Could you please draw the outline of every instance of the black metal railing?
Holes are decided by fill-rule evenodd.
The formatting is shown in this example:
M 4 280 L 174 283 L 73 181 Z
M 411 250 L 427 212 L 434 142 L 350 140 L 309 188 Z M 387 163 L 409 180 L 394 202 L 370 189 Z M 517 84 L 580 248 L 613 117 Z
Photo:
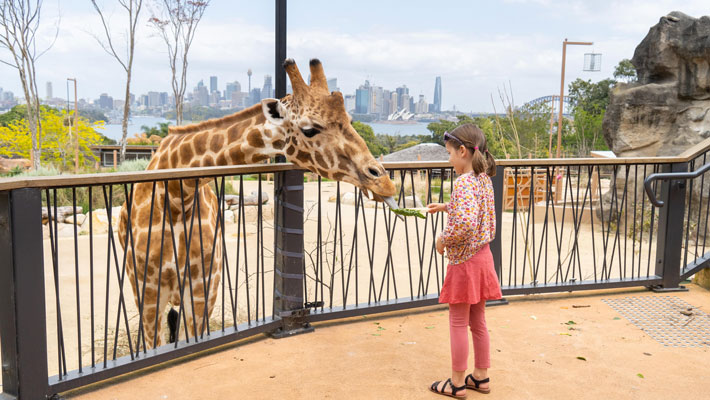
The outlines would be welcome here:
M 310 322 L 436 304 L 446 271 L 446 259 L 435 251 L 435 238 L 447 222 L 443 213 L 423 218 L 398 218 L 381 203 L 369 201 L 359 188 L 305 174 L 290 164 L 206 168 L 0 182 L 0 257 L 6 261 L 0 269 L 0 290 L 10 296 L 0 307 L 4 389 L 12 393 L 24 386 L 27 399 L 61 392 L 263 332 L 280 337 L 311 330 Z M 494 180 L 498 234 L 490 246 L 504 295 L 640 286 L 675 291 L 686 277 L 708 264 L 707 239 L 708 202 L 702 165 L 706 165 L 707 150 L 691 159 L 500 160 Z M 448 163 L 417 162 L 384 164 L 397 188 L 396 201 L 403 207 L 421 207 L 430 202 L 448 202 L 455 177 Z M 655 173 L 701 171 L 686 187 L 667 180 L 653 180 L 652 188 L 668 206 L 656 209 L 643 193 L 644 181 Z M 176 341 L 154 334 L 171 318 Z M 195 201 L 206 186 L 215 194 L 212 202 Z M 124 201 L 127 230 L 116 231 Z M 168 299 L 176 313 L 163 312 Z M 87 221 L 73 215 L 78 207 Z M 189 247 L 192 261 L 182 256 Z M 171 282 L 170 299 L 164 282 Z M 252 190 L 254 205 L 247 205 Z

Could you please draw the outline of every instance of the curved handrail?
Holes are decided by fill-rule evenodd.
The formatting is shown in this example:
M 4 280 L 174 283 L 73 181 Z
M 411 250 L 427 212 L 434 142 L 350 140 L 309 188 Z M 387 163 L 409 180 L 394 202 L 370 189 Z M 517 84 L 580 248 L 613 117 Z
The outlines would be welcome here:
M 651 186 L 652 183 L 657 180 L 667 180 L 674 179 L 681 180 L 693 179 L 710 170 L 710 163 L 708 163 L 694 171 L 690 172 L 681 172 L 659 173 L 654 173 L 648 176 L 644 181 L 644 188 L 649 198 L 649 200 L 655 207 L 662 207 L 665 203 L 662 201 L 657 199 L 655 194 Z

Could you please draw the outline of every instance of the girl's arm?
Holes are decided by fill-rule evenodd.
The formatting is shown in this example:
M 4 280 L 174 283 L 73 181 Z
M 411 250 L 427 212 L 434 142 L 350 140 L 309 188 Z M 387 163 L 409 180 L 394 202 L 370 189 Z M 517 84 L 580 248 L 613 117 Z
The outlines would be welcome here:
M 472 235 L 476 230 L 479 223 L 478 218 L 479 203 L 474 196 L 473 188 L 462 180 L 458 180 L 455 184 L 451 199 L 447 205 L 448 219 L 447 224 L 440 236 L 445 247 L 449 247 L 461 244 L 471 239 Z

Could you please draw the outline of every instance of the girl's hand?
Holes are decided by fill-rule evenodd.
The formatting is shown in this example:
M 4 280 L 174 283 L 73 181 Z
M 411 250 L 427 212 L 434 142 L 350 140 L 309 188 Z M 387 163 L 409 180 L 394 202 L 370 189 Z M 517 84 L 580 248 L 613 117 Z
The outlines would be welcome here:
M 436 249 L 439 254 L 443 255 L 444 253 L 445 248 L 442 240 L 440 236 L 438 234 L 436 241 Z
M 438 212 L 446 211 L 446 204 L 442 203 L 429 203 L 431 204 L 427 204 L 427 212 L 431 214 Z

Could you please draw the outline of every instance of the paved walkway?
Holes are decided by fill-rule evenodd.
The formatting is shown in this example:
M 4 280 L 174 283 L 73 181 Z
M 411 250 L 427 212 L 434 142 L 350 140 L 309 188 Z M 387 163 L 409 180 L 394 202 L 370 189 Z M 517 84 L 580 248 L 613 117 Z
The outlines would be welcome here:
M 314 333 L 278 340 L 259 336 L 210 354 L 146 371 L 66 395 L 72 399 L 441 399 L 427 390 L 431 381 L 448 377 L 450 372 L 447 310 L 439 306 L 415 312 L 400 312 L 318 324 Z M 710 328 L 710 291 L 689 284 L 690 292 L 658 294 L 638 289 L 550 295 L 536 295 L 510 298 L 510 305 L 487 308 L 488 327 L 491 333 L 491 395 L 483 395 L 469 390 L 468 399 L 684 399 L 708 399 L 707 377 L 710 373 L 710 340 L 703 347 L 666 347 L 645 333 L 602 300 L 629 297 L 674 296 L 696 307 L 692 325 L 703 324 Z M 679 322 L 688 316 L 667 315 L 668 320 Z

